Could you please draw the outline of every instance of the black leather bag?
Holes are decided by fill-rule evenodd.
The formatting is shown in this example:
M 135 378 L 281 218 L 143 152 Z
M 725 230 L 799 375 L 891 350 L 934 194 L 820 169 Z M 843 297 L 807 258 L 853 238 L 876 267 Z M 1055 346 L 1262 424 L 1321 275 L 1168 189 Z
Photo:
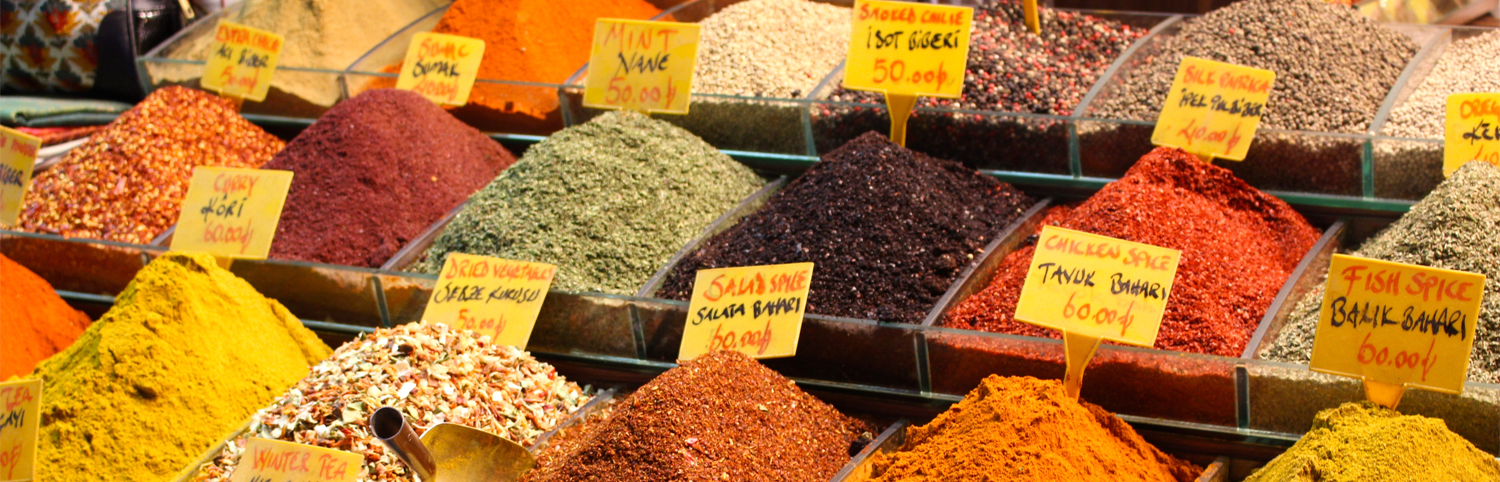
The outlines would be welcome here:
M 147 92 L 146 80 L 141 74 L 136 59 L 169 38 L 184 27 L 183 12 L 178 0 L 126 0 L 125 8 L 110 12 L 102 21 L 96 42 L 99 57 L 95 82 L 89 94 L 90 97 L 135 103 L 143 99 Z

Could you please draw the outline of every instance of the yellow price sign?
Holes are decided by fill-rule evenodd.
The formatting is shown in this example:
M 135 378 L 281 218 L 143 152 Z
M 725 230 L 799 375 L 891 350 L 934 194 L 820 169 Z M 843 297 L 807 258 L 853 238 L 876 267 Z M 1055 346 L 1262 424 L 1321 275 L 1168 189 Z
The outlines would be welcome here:
M 492 342 L 524 349 L 527 345 L 542 306 L 557 270 L 556 265 L 518 261 L 452 252 L 445 260 L 436 286 L 423 315 L 423 321 L 444 323 L 456 328 L 475 331 L 491 336 Z
M 233 482 L 353 482 L 362 472 L 364 456 L 355 453 L 296 443 L 252 437 L 247 440 L 231 480 Z
M 904 146 L 907 120 L 918 96 L 961 98 L 965 77 L 973 18 L 973 8 L 877 0 L 856 0 L 853 12 L 853 22 L 843 82 L 844 88 L 885 93 L 892 124 L 890 138 Z
M 34 479 L 36 451 L 39 428 L 42 380 L 21 380 L 9 382 L 0 383 L 0 482 L 26 481 Z
M 263 101 L 267 95 L 283 43 L 283 37 L 277 34 L 222 20 L 217 26 L 214 39 L 210 45 L 209 56 L 200 83 L 205 89 L 215 91 L 225 96 L 258 101 Z
M 1080 391 L 1083 370 L 1103 339 L 1140 346 L 1154 345 L 1181 256 L 1180 251 L 1050 226 L 1041 230 L 1015 313 L 1015 320 L 1062 331 L 1067 355 L 1067 372 L 1064 382 L 1071 396 L 1076 397 Z
M 293 175 L 292 171 L 246 169 L 215 167 L 196 167 L 193 172 L 179 215 L 171 243 L 171 250 L 203 252 L 223 258 L 264 259 L 269 252 Z
M 466 104 L 476 78 L 478 69 L 483 59 L 485 44 L 483 40 L 453 35 L 428 32 L 415 34 L 410 44 L 395 87 L 415 92 L 441 105 L 461 106 Z
M 696 274 L 693 292 L 689 302 L 688 318 L 678 356 L 679 360 L 691 360 L 703 354 L 719 350 L 737 351 L 754 358 L 772 358 L 795 356 L 814 265 L 810 263 L 785 264 L 700 270 Z
M 1183 57 L 1152 134 L 1152 143 L 1161 146 L 1176 147 L 1210 161 L 1214 157 L 1238 161 L 1244 160 L 1268 101 L 1275 77 L 1272 71 L 1190 57 Z
M 41 139 L 6 127 L 0 127 L 0 225 L 16 225 L 23 201 L 31 180 L 37 154 L 41 144 Z
M 1311 370 L 1363 379 L 1369 400 L 1394 409 L 1407 386 L 1448 393 L 1461 393 L 1466 377 L 1486 277 L 1478 274 L 1369 259 L 1335 254 L 1331 260 L 1311 360 Z
M 644 112 L 687 114 L 700 37 L 700 26 L 684 23 L 600 18 L 596 21 L 583 101 L 584 107 L 629 110 Z
M 1500 93 L 1464 93 L 1450 95 L 1447 99 L 1443 174 L 1449 176 L 1465 163 L 1472 161 L 1487 162 L 1500 168 Z

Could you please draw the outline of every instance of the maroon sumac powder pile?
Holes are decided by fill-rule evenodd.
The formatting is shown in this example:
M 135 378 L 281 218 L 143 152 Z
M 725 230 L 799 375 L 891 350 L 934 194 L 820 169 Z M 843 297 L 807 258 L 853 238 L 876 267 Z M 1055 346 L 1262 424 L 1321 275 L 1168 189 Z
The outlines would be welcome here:
M 291 142 L 263 168 L 295 172 L 270 257 L 366 267 L 378 267 L 419 234 L 516 161 L 501 145 L 456 119 L 430 101 L 406 90 L 383 89 L 368 91 L 335 106 Z
M 1280 200 L 1254 189 L 1222 168 L 1206 164 L 1178 149 L 1158 148 L 1139 160 L 1128 173 L 1073 209 L 1049 213 L 1046 224 L 1183 251 L 1156 344 L 1156 348 L 1237 357 L 1242 353 L 1262 316 L 1288 276 L 1321 235 L 1305 219 Z M 1057 338 L 1059 332 L 1015 321 L 1013 315 L 1035 246 L 1031 244 L 1008 255 L 988 287 L 962 303 L 940 322 L 941 326 Z
M 707 354 L 662 374 L 616 405 L 606 420 L 587 423 L 582 429 L 540 455 L 537 468 L 521 479 L 525 482 L 615 481 L 620 482 L 704 481 L 825 481 L 849 461 L 855 441 L 867 441 L 875 427 L 847 416 L 796 387 L 793 382 L 740 353 L 723 351 Z
M 688 299 L 698 269 L 805 262 L 816 262 L 807 307 L 810 313 L 918 324 L 964 268 L 972 262 L 994 236 L 1035 202 L 1011 186 L 955 162 L 933 158 L 898 146 L 879 134 L 867 133 L 832 152 L 777 194 L 762 208 L 706 242 L 677 265 L 658 294 L 664 298 Z

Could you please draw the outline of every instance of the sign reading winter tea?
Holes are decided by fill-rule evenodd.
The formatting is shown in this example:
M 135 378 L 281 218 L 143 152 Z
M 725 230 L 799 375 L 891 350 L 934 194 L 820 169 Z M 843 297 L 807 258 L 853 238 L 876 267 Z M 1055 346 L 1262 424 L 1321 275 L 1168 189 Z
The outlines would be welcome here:
M 1238 161 L 1244 160 L 1267 104 L 1275 76 L 1272 71 L 1184 56 L 1152 134 L 1152 143 L 1161 146 L 1176 147 L 1210 161 L 1215 157 Z
M 455 328 L 474 331 L 491 336 L 492 342 L 524 349 L 527 345 L 544 300 L 557 270 L 555 265 L 510 260 L 451 252 L 445 260 L 436 286 L 423 315 L 424 321 L 444 323 Z
M 1447 99 L 1443 174 L 1449 176 L 1465 163 L 1472 161 L 1487 162 L 1500 168 L 1500 93 L 1464 93 L 1450 95 Z
M 892 123 L 891 140 L 905 146 L 906 123 L 918 96 L 957 98 L 961 97 L 967 63 L 973 16 L 973 8 L 878 0 L 857 0 L 853 10 L 854 19 L 842 86 L 849 89 L 885 93 Z
M 484 54 L 485 44 L 483 40 L 453 35 L 429 32 L 416 33 L 410 43 L 396 87 L 415 92 L 441 105 L 461 106 L 466 104 Z
M 26 191 L 30 183 L 37 155 L 42 139 L 0 126 L 0 225 L 16 225 Z
M 599 19 L 596 23 L 583 100 L 585 107 L 679 114 L 688 114 L 693 76 L 696 64 L 700 30 L 700 25 L 682 23 L 616 19 Z
M 269 252 L 293 175 L 292 171 L 246 169 L 203 166 L 195 168 L 185 195 L 171 243 L 171 250 L 202 252 L 223 258 L 264 259 Z M 329 226 L 329 230 L 337 230 L 339 226 Z
M 678 356 L 679 360 L 691 360 L 705 353 L 720 350 L 738 351 L 753 358 L 771 358 L 795 356 L 813 271 L 814 263 L 796 263 L 701 270 L 697 272 L 689 305 L 688 318 Z
M 218 92 L 224 96 L 258 101 L 263 101 L 267 95 L 283 43 L 283 37 L 277 34 L 222 20 L 216 27 L 214 40 L 210 45 L 209 56 L 200 82 L 204 89 Z
M 353 482 L 362 472 L 364 457 L 354 453 L 314 446 L 282 441 L 252 437 L 247 440 L 230 482 Z
M 40 403 L 42 395 L 42 380 L 21 380 L 10 382 L 0 383 L 0 482 L 25 481 L 34 479 L 36 451 L 40 415 Z

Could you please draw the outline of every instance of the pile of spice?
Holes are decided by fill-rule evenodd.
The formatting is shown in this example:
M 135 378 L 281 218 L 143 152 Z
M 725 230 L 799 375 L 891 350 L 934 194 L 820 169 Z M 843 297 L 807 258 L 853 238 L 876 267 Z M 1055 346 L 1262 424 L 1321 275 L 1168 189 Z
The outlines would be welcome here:
M 796 387 L 795 383 L 740 353 L 723 351 L 707 354 L 669 370 L 617 404 L 606 420 L 585 424 L 578 433 L 567 437 L 539 455 L 537 468 L 521 479 L 526 482 L 568 482 L 594 480 L 637 482 L 730 480 L 735 481 L 826 481 L 850 459 L 851 448 L 856 442 L 869 440 L 873 426 L 847 416 Z
M 1364 133 L 1400 74 L 1418 49 L 1412 38 L 1360 15 L 1356 9 L 1319 0 L 1242 0 L 1186 22 L 1176 34 L 1167 36 L 1147 50 L 1157 53 L 1138 60 L 1139 67 L 1126 72 L 1097 98 L 1089 117 L 1155 121 L 1183 57 L 1188 56 L 1270 70 L 1277 75 L 1260 128 L 1323 132 Z M 1357 193 L 1360 171 L 1359 144 L 1353 141 L 1258 135 L 1245 162 L 1231 164 L 1238 175 L 1260 187 L 1318 192 Z M 1090 175 L 1117 176 L 1132 163 L 1134 154 L 1148 150 L 1151 126 L 1131 126 L 1118 133 L 1112 125 L 1085 152 L 1084 164 Z
M 1144 440 L 1124 421 L 1095 405 L 1068 397 L 1060 382 L 1026 377 L 990 376 L 966 395 L 964 399 L 926 425 L 907 429 L 906 441 L 897 452 L 872 454 L 871 481 L 933 482 L 955 480 L 981 480 L 992 482 L 1048 480 L 1143 482 L 1190 482 L 1196 480 L 1203 469 L 1164 453 Z
M 1039 8 L 1042 35 L 1033 34 L 1025 25 L 1020 0 L 982 0 L 976 5 L 962 98 L 954 99 L 922 97 L 918 107 L 1015 112 L 1069 116 L 1105 69 L 1147 30 L 1081 13 Z M 1049 172 L 1067 172 L 1067 125 L 1057 121 L 916 112 L 909 121 L 909 148 L 939 156 L 986 168 Z M 889 121 L 883 110 L 835 105 L 819 105 L 813 115 L 821 153 L 867 131 L 888 129 Z M 884 104 L 881 94 L 837 89 L 827 99 L 834 102 Z
M 1477 318 L 1476 335 L 1470 361 L 1469 380 L 1486 383 L 1500 383 L 1500 294 L 1500 257 L 1500 194 L 1500 168 L 1481 162 L 1468 162 L 1392 225 L 1360 246 L 1352 256 L 1477 273 L 1486 276 L 1485 293 Z M 1320 282 L 1295 307 L 1273 343 L 1261 349 L 1261 358 L 1290 363 L 1309 363 L 1324 294 L 1324 283 Z
M 235 111 L 228 100 L 200 91 L 177 86 L 159 89 L 73 150 L 57 165 L 37 175 L 27 195 L 19 224 L 26 231 L 140 244 L 147 244 L 175 223 L 194 167 L 203 166 L 258 168 L 284 147 L 285 143 L 247 121 Z
M 285 46 L 278 58 L 278 69 L 263 107 L 248 101 L 246 110 L 312 118 L 333 105 L 342 97 L 335 74 L 298 72 L 284 69 L 288 67 L 342 71 L 371 49 L 404 27 L 448 3 L 441 0 L 245 0 L 221 19 L 282 35 Z M 165 53 L 168 58 L 207 61 L 215 28 L 198 28 L 193 37 L 180 41 Z M 203 69 L 201 64 L 168 64 L 158 62 L 147 64 L 157 79 L 173 83 L 182 83 L 199 79 Z
M 0 381 L 30 373 L 38 363 L 70 346 L 90 324 L 88 316 L 66 304 L 47 281 L 3 255 L 0 255 L 0 334 Z
M 365 455 L 364 470 L 356 475 L 359 480 L 389 482 L 417 480 L 410 468 L 370 433 L 367 421 L 372 413 L 385 405 L 400 409 L 419 434 L 437 423 L 454 423 L 484 430 L 529 447 L 542 433 L 553 428 L 590 399 L 579 386 L 558 375 L 552 366 L 539 362 L 518 348 L 490 343 L 488 336 L 452 329 L 443 324 L 423 322 L 378 330 L 339 347 L 332 356 L 312 368 L 312 373 L 270 405 L 255 414 L 247 431 L 227 444 L 218 456 L 198 469 L 193 481 L 222 481 L 231 479 L 247 438 L 251 436 L 339 449 Z
M 1182 251 L 1182 255 L 1155 346 L 1161 349 L 1235 357 L 1241 355 L 1264 313 L 1288 277 L 1321 234 L 1283 201 L 1253 188 L 1224 169 L 1204 163 L 1179 149 L 1159 148 L 1145 156 L 1121 179 L 1108 185 L 1078 206 L 1049 213 L 1045 224 Z M 952 310 L 941 322 L 941 326 L 1056 338 L 1060 332 L 1013 320 L 1015 309 L 1035 247 L 1034 242 L 1006 256 L 989 286 Z
M 556 289 L 632 295 L 677 251 L 707 227 L 714 219 L 754 192 L 763 182 L 752 171 L 680 128 L 636 113 L 613 112 L 559 132 L 528 149 L 522 158 L 472 197 L 412 270 L 438 274 L 448 253 L 456 252 L 559 265 L 552 287 Z
M 148 264 L 117 299 L 114 307 L 90 327 L 68 348 L 40 364 L 33 375 L 43 380 L 47 396 L 43 398 L 37 460 L 38 478 L 55 481 L 114 480 L 166 480 L 306 374 L 310 366 L 327 357 L 332 351 L 280 304 L 257 293 L 248 283 L 220 267 L 209 255 L 169 253 Z
M 1286 482 L 1308 480 L 1343 482 L 1380 480 L 1463 481 L 1500 481 L 1500 462 L 1465 439 L 1450 431 L 1442 420 L 1403 414 L 1366 402 L 1345 404 L 1318 413 L 1311 430 L 1292 447 L 1250 476 L 1245 482 Z
M 990 240 L 1035 202 L 1013 187 L 952 161 L 937 159 L 899 146 L 873 131 L 824 156 L 822 160 L 733 227 L 709 239 L 674 267 L 658 295 L 664 298 L 685 300 L 690 296 L 696 272 L 701 269 L 806 262 L 816 263 L 807 305 L 807 312 L 853 318 L 919 323 L 963 269 L 976 259 Z
M 286 146 L 264 168 L 295 172 L 270 257 L 375 268 L 516 161 L 513 156 L 495 141 L 457 120 L 423 96 L 404 90 L 382 89 L 367 91 L 334 107 Z

